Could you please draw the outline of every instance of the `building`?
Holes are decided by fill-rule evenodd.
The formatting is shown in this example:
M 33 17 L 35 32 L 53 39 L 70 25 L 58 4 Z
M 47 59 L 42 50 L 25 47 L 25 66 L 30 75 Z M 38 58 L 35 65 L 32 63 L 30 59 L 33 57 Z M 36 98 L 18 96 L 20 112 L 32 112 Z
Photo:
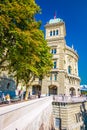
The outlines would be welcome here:
M 42 80 L 35 78 L 35 80 L 32 85 L 29 91 L 33 94 L 37 94 L 39 90 L 40 92 L 41 90 L 41 94 L 50 95 L 58 95 L 62 94 L 69 95 L 74 95 L 78 96 L 80 92 L 80 78 L 78 74 L 78 55 L 76 51 L 74 50 L 73 45 L 71 49 L 69 46 L 67 46 L 65 38 L 66 34 L 66 30 L 64 21 L 63 20 L 59 18 L 55 18 L 55 19 L 48 20 L 50 21 L 45 25 L 45 37 L 47 41 L 48 45 L 51 49 L 51 53 L 53 54 L 53 58 L 52 58 L 54 66 L 53 67 L 48 77 L 47 76 Z M 14 91 L 16 87 L 12 79 L 8 79 L 7 77 L 4 77 L 0 79 L 0 90 L 4 92 L 3 87 L 6 91 L 11 89 Z M 5 87 L 2 86 L 4 85 Z
M 49 77 L 45 77 L 42 81 L 37 78 L 33 84 L 32 88 L 31 86 L 31 92 L 32 90 L 33 94 L 38 93 L 36 92 L 41 91 L 42 94 L 50 94 L 54 95 L 58 94 L 58 95 L 62 94 L 69 95 L 76 95 L 76 97 L 79 93 L 80 83 L 80 78 L 78 74 L 78 55 L 76 51 L 74 50 L 73 45 L 71 49 L 69 46 L 67 46 L 65 38 L 66 34 L 66 30 L 64 21 L 63 20 L 59 18 L 54 18 L 56 19 L 51 19 L 45 26 L 45 37 L 47 41 L 49 47 L 50 45 L 51 49 L 51 53 L 53 54 L 53 58 L 52 58 L 54 66 L 53 67 L 50 73 L 50 75 Z

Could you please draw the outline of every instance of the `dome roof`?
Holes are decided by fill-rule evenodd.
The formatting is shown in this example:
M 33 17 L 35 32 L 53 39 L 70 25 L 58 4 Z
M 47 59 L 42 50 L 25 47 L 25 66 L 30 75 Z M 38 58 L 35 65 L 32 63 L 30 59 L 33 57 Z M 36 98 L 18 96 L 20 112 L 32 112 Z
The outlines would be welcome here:
M 57 23 L 62 22 L 63 22 L 63 20 L 59 18 L 54 18 L 56 19 L 51 19 L 49 20 L 49 24 Z

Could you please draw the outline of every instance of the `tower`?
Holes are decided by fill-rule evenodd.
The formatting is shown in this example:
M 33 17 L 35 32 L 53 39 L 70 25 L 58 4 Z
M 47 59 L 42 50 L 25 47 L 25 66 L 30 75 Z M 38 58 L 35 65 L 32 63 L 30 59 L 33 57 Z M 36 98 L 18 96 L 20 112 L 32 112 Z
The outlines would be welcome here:
M 65 45 L 66 47 L 65 39 L 66 33 L 65 24 L 62 19 L 58 18 L 56 19 L 52 19 L 47 23 L 45 27 L 46 31 L 46 39 L 48 43 L 48 44 L 51 48 L 51 50 L 53 54 L 53 63 L 54 65 L 52 71 L 51 70 L 52 76 L 52 84 L 54 84 L 53 81 L 54 81 L 53 76 L 57 74 L 57 81 L 54 82 L 57 82 L 57 94 L 62 94 L 66 93 L 64 91 L 64 60 L 65 54 L 64 56 Z
M 64 94 L 69 95 L 71 92 L 74 95 L 78 95 L 80 80 L 80 79 L 78 75 L 78 55 L 74 50 L 74 49 L 67 46 L 66 43 L 65 37 L 66 35 L 66 31 L 65 24 L 63 20 L 59 18 L 55 18 L 55 19 L 48 20 L 50 21 L 45 25 L 45 37 L 47 41 L 49 47 L 50 45 L 51 49 L 51 53 L 53 54 L 53 58 L 52 58 L 54 66 L 53 67 L 51 71 L 50 79 L 51 84 L 49 88 L 50 93 L 55 94 Z M 56 84 L 56 90 L 54 89 L 55 87 Z M 69 60 L 71 60 L 71 64 L 70 62 Z M 70 72 L 71 70 L 72 72 L 72 73 Z M 54 92 L 57 91 L 57 93 Z
M 39 89 L 40 90 L 42 94 L 58 95 L 63 94 L 70 96 L 69 95 L 71 94 L 76 96 L 79 95 L 80 82 L 80 78 L 78 74 L 78 55 L 76 51 L 75 51 L 73 47 L 71 47 L 67 46 L 65 38 L 66 34 L 65 22 L 62 19 L 58 18 L 54 18 L 56 19 L 51 19 L 45 26 L 45 38 L 47 41 L 48 46 L 51 48 L 51 52 L 53 55 L 52 59 L 53 63 L 53 68 L 51 69 L 49 77 L 45 76 L 41 83 L 40 82 L 37 78 L 33 84 L 32 90 L 35 90 L 36 93 Z

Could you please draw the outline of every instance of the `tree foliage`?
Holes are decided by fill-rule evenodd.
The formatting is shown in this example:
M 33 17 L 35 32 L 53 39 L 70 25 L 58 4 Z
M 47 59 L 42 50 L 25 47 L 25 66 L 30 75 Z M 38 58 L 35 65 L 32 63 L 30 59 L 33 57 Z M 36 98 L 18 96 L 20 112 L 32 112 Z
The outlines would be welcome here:
M 12 74 L 19 80 L 17 81 L 23 81 L 29 88 L 29 86 L 33 80 L 34 80 L 35 76 L 42 77 L 48 73 L 52 66 L 52 62 L 51 59 L 52 57 L 50 53 L 50 48 L 47 46 L 47 42 L 45 41 L 43 32 L 40 30 L 40 26 L 41 22 L 37 22 L 34 17 L 36 16 L 34 15 L 40 12 L 40 8 L 35 2 L 35 0 L 1 0 L 0 3 L 0 66 L 1 70 L 2 68 L 7 70 Z

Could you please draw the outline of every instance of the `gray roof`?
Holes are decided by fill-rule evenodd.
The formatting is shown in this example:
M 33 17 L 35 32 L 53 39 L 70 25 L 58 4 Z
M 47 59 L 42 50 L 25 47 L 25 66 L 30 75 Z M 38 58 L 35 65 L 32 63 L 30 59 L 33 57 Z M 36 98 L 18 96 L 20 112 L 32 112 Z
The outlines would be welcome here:
M 63 20 L 59 18 L 53 18 L 55 19 L 50 19 L 49 21 L 49 25 L 50 24 L 56 23 L 63 22 Z

